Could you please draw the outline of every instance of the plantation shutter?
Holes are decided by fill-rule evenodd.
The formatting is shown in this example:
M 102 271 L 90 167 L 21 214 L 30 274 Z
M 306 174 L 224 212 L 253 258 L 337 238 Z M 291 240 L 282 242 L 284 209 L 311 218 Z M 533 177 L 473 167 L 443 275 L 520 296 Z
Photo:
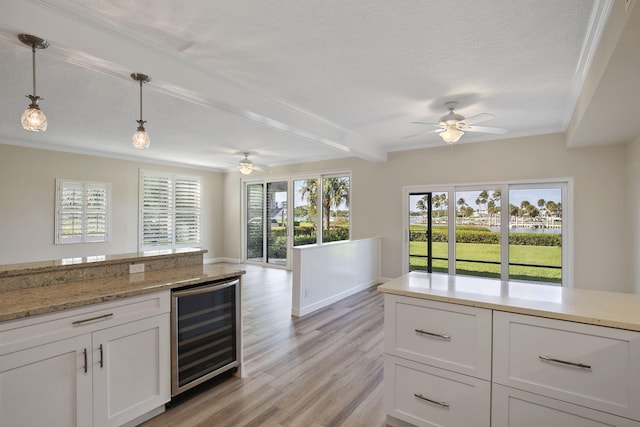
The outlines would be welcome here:
M 106 241 L 108 236 L 107 234 L 108 228 L 107 224 L 108 218 L 107 212 L 108 210 L 108 193 L 105 184 L 96 184 L 88 183 L 85 187 L 86 200 L 85 229 L 85 241 L 92 242 Z
M 56 233 L 55 244 L 62 244 L 92 242 L 101 242 L 109 240 L 109 184 L 57 179 L 56 210 Z
M 175 242 L 176 246 L 200 246 L 200 211 L 201 189 L 201 180 L 197 177 L 188 177 L 182 176 L 175 179 Z
M 181 247 L 199 247 L 201 243 L 201 203 L 202 181 L 201 177 L 193 176 L 179 176 L 149 171 L 141 171 L 140 177 L 141 187 L 141 209 L 140 219 L 141 237 L 140 250 L 150 250 L 169 249 Z
M 146 173 L 141 175 L 142 199 L 142 211 L 141 215 L 142 235 L 142 248 L 153 248 L 157 249 L 166 248 L 171 248 L 173 240 L 173 186 L 172 179 L 169 175 L 151 174 Z

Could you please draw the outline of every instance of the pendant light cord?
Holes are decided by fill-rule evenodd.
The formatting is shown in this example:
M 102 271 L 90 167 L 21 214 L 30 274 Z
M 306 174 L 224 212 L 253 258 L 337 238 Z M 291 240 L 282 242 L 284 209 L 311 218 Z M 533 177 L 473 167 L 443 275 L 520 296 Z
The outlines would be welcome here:
M 32 61 L 33 81 L 33 95 L 37 100 L 36 87 L 36 73 L 35 56 L 36 48 L 34 43 L 32 46 Z
M 141 126 L 142 124 L 143 119 L 142 112 L 142 88 L 143 82 L 144 81 L 140 80 L 140 116 Z

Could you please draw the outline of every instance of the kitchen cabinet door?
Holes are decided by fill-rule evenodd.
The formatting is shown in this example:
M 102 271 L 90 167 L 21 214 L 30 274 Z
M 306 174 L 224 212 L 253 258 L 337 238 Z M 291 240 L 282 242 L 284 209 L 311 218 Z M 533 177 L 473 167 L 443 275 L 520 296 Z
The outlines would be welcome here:
M 94 332 L 93 337 L 94 422 L 94 427 L 119 426 L 162 405 L 170 400 L 170 339 L 169 313 Z
M 81 427 L 90 426 L 92 422 L 92 396 L 91 357 L 91 334 L 86 334 L 42 345 L 3 355 L 0 359 L 0 426 L 40 427 L 45 426 L 58 426 Z

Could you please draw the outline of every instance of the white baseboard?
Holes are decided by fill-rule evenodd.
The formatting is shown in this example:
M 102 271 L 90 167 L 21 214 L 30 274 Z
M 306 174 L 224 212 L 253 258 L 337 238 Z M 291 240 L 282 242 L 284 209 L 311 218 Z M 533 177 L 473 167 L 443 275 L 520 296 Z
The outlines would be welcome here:
M 218 258 L 208 258 L 203 260 L 203 264 L 228 263 L 239 264 L 240 265 L 241 261 L 240 259 L 221 257 Z
M 292 315 L 296 317 L 301 317 L 325 307 L 363 290 L 365 290 L 371 287 L 376 286 L 382 282 L 379 281 L 374 281 L 359 285 L 332 296 L 323 300 L 307 306 L 298 308 L 292 308 Z

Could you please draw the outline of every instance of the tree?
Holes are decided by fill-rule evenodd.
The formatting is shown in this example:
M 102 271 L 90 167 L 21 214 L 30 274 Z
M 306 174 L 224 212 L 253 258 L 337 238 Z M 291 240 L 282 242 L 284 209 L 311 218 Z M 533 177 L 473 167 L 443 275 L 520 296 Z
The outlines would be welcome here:
M 419 199 L 416 203 L 416 208 L 421 211 L 421 214 L 424 219 L 425 214 L 428 209 L 428 202 L 427 204 L 428 199 L 428 195 L 426 195 Z
M 349 204 L 349 178 L 345 177 L 332 177 L 323 179 L 323 189 L 322 200 L 323 212 L 327 213 L 323 215 L 323 230 L 329 230 L 330 226 L 331 209 L 333 208 L 337 210 L 338 207 L 344 203 L 348 208 Z
M 317 212 L 317 179 L 311 179 L 309 180 L 305 180 L 303 186 L 299 190 L 302 199 L 307 201 L 308 207 L 307 215 L 310 220 L 315 221 L 316 216 Z
M 459 207 L 459 211 L 462 217 L 463 216 L 464 218 L 464 208 L 468 206 L 464 198 L 460 198 L 456 203 Z
M 442 207 L 447 208 L 448 206 L 448 202 L 447 195 L 446 193 L 442 193 L 440 194 L 436 194 L 432 196 L 432 204 L 438 214 L 437 215 L 438 217 L 445 216 L 440 208 Z
M 488 193 L 486 190 L 482 190 L 478 195 L 475 202 L 480 207 L 485 206 L 485 211 L 487 208 L 488 201 L 489 199 Z

